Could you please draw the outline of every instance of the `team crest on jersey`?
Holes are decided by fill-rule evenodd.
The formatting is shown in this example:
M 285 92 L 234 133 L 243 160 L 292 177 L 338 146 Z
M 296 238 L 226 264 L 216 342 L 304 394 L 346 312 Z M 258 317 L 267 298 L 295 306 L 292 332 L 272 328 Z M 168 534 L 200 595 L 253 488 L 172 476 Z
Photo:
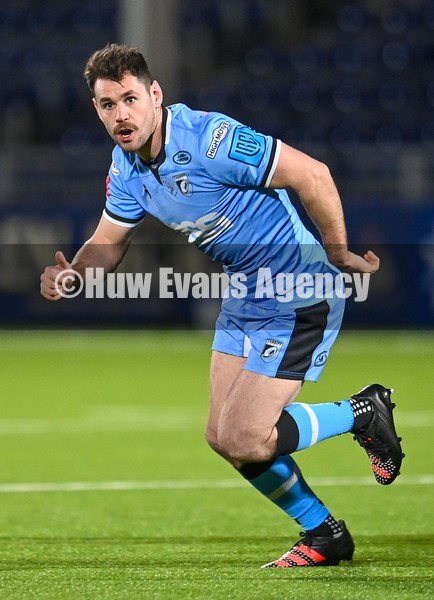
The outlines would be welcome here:
M 192 159 L 191 155 L 188 151 L 180 150 L 172 157 L 173 162 L 180 165 L 184 165 L 190 163 Z
M 265 362 L 270 362 L 275 360 L 283 346 L 283 342 L 271 339 L 267 339 L 261 354 L 261 359 Z
M 238 127 L 235 132 L 229 153 L 229 157 L 237 161 L 257 167 L 258 167 L 266 151 L 266 144 L 265 137 L 261 134 L 259 134 L 247 127 Z
M 174 176 L 174 179 L 181 193 L 186 196 L 191 196 L 192 194 L 191 185 L 186 174 L 182 174 Z
M 205 155 L 209 158 L 214 159 L 217 153 L 219 147 L 221 143 L 226 136 L 230 127 L 230 123 L 226 121 L 222 121 L 219 126 L 213 130 L 212 135 L 212 140 L 210 145 Z

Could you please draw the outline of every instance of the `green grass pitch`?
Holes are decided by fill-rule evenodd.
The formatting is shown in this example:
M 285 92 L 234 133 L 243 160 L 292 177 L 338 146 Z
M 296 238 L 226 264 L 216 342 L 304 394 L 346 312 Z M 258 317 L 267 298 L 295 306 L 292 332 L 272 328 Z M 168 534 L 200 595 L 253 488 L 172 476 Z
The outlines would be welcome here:
M 210 333 L 55 331 L 51 332 L 0 332 L 2 395 L 0 422 L 0 598 L 5 600 L 60 599 L 94 600 L 191 598 L 212 600 L 253 599 L 408 599 L 433 597 L 433 461 L 434 413 L 433 400 L 434 334 L 403 332 L 342 332 L 319 384 L 307 384 L 300 399 L 311 402 L 333 401 L 347 397 L 365 385 L 376 382 L 395 388 L 397 426 L 406 453 L 401 476 L 390 488 L 376 485 L 365 454 L 349 435 L 334 438 L 296 455 L 307 480 L 337 517 L 345 519 L 357 545 L 352 565 L 312 569 L 260 570 L 260 565 L 279 556 L 298 539 L 299 527 L 253 489 L 207 447 L 203 434 L 207 413 Z

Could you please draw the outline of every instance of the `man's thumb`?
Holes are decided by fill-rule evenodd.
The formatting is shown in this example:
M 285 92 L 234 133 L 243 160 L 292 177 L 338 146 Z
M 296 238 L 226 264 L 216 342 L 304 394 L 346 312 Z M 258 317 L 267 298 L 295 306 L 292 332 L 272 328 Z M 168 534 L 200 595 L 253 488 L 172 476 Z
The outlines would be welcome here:
M 62 251 L 57 251 L 55 255 L 55 257 L 58 267 L 62 270 L 68 269 L 70 268 L 70 264 L 66 259 Z

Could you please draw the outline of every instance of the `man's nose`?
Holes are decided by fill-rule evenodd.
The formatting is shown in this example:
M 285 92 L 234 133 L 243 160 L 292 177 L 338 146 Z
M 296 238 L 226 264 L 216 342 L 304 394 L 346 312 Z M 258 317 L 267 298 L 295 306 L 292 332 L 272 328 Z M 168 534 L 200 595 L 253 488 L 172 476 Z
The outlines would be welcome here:
M 121 122 L 127 120 L 129 116 L 128 109 L 123 103 L 121 103 L 117 105 L 116 110 L 116 121 Z

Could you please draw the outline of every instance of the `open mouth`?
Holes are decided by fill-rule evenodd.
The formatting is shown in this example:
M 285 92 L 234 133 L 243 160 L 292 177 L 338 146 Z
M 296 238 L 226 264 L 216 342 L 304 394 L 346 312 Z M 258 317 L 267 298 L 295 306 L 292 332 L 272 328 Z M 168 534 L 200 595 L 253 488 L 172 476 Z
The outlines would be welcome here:
M 117 135 L 120 140 L 125 143 L 131 141 L 131 140 L 133 136 L 133 130 L 131 129 L 126 128 L 118 131 L 116 135 Z

